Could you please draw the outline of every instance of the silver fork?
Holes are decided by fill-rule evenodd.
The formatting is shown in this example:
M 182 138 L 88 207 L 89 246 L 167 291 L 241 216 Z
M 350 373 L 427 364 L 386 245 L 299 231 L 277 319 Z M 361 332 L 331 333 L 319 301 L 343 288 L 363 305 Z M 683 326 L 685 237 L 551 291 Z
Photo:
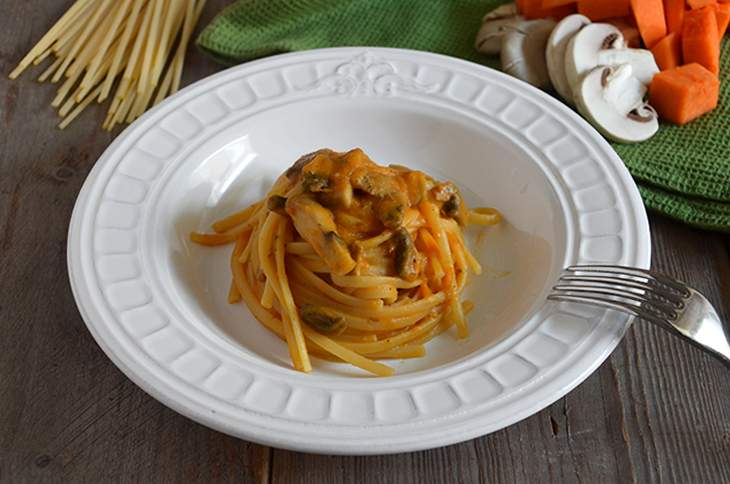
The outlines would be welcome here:
M 730 368 L 730 331 L 724 327 L 714 308 L 703 295 L 679 281 L 653 271 L 629 267 L 606 265 L 577 265 L 564 269 L 548 300 L 583 303 L 618 310 L 650 322 L 691 343 L 715 357 Z

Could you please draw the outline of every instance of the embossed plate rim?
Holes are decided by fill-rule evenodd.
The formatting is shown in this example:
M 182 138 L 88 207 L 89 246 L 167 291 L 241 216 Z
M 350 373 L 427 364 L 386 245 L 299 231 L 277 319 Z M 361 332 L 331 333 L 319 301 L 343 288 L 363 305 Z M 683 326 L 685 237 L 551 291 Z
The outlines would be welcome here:
M 104 167 L 132 137 L 145 129 L 154 129 L 153 120 L 166 119 L 171 113 L 207 92 L 220 89 L 225 80 L 244 79 L 244 75 L 272 71 L 282 72 L 287 66 L 328 61 L 344 62 L 365 53 L 373 53 L 388 62 L 408 62 L 432 66 L 474 77 L 493 86 L 497 85 L 532 102 L 555 110 L 567 126 L 576 131 L 583 131 L 584 142 L 592 145 L 592 155 L 601 154 L 627 199 L 625 208 L 633 225 L 625 229 L 635 232 L 634 265 L 649 266 L 649 237 L 646 215 L 630 176 L 611 149 L 597 133 L 567 108 L 548 96 L 502 74 L 468 62 L 433 54 L 395 49 L 363 48 L 339 48 L 282 55 L 254 62 L 224 71 L 194 84 L 149 112 L 115 140 L 92 170 L 79 196 L 69 229 L 68 262 L 72 288 L 84 320 L 97 341 L 113 361 L 136 383 L 151 395 L 177 411 L 202 423 L 225 432 L 265 444 L 307 451 L 352 454 L 388 453 L 422 449 L 457 442 L 499 429 L 534 413 L 566 393 L 593 371 L 611 352 L 627 327 L 625 323 L 605 332 L 598 351 L 584 351 L 597 331 L 605 330 L 605 325 L 601 324 L 570 351 L 576 358 L 538 372 L 545 387 L 540 391 L 526 392 L 534 382 L 530 379 L 523 387 L 531 401 L 498 422 L 491 421 L 479 412 L 481 407 L 462 404 L 454 411 L 439 415 L 389 424 L 381 422 L 344 427 L 329 421 L 293 422 L 284 418 L 285 408 L 277 415 L 258 413 L 249 408 L 234 407 L 178 380 L 169 368 L 151 364 L 116 339 L 123 331 L 111 323 L 97 304 L 102 296 L 83 259 L 91 257 L 82 247 L 92 239 L 81 237 L 91 231 L 87 212 L 90 192 L 97 183 Z M 346 393 L 351 384 L 333 390 L 328 398 Z M 295 384 L 290 391 L 301 391 L 302 378 L 294 378 Z M 376 405 L 375 395 L 371 395 L 369 401 Z M 407 376 L 398 378 L 399 383 L 408 380 Z M 405 427 L 410 435 L 402 436 Z

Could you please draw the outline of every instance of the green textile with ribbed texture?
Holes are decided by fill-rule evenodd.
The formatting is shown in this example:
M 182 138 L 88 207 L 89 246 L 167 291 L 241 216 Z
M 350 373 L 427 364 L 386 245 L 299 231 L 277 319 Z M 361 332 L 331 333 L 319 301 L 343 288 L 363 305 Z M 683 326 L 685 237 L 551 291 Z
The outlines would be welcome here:
M 483 14 L 504 2 L 500 0 L 238 0 L 222 11 L 202 32 L 197 41 L 199 47 L 222 63 L 233 64 L 273 54 L 318 48 L 344 46 L 377 46 L 416 49 L 455 56 L 497 68 L 499 59 L 478 54 L 472 46 Z M 727 82 L 722 82 L 719 108 L 684 127 L 662 124 L 658 134 L 648 141 L 633 145 L 611 143 L 636 180 L 645 203 L 648 208 L 695 226 L 730 232 L 730 93 Z M 730 44 L 726 39 L 722 50 L 721 77 L 726 80 L 730 71 Z

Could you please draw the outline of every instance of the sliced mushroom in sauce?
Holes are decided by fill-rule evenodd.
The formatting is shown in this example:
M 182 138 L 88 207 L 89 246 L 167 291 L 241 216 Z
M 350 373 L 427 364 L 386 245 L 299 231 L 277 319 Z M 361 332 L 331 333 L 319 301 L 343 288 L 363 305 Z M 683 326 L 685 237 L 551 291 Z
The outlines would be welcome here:
M 300 309 L 300 317 L 306 324 L 323 333 L 332 333 L 337 332 L 343 329 L 345 325 L 344 319 L 339 315 L 330 309 L 320 306 L 305 304 Z

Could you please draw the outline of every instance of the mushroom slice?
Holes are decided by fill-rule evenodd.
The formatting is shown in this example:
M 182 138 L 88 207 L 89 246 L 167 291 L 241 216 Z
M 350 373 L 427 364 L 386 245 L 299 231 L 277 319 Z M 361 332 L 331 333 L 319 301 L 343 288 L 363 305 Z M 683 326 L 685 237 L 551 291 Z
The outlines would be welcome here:
M 346 243 L 336 232 L 337 228 L 332 212 L 325 208 L 314 199 L 312 193 L 302 193 L 288 198 L 285 203 L 285 211 L 290 216 L 297 231 L 303 239 L 310 243 L 317 254 L 322 258 L 333 273 L 342 275 L 347 273 L 353 269 L 356 263 L 352 258 Z
M 506 33 L 506 29 L 515 26 L 526 19 L 518 14 L 517 8 L 515 3 L 509 3 L 500 6 L 489 12 L 483 17 L 481 27 L 476 37 L 475 46 L 478 51 L 483 53 L 492 55 L 499 54 L 501 47 L 503 35 Z
M 273 195 L 268 198 L 267 203 L 267 208 L 271 211 L 283 216 L 289 216 L 285 210 L 287 200 L 285 197 L 278 195 Z
M 482 19 L 482 23 L 485 23 L 489 21 L 503 18 L 512 17 L 518 15 L 518 10 L 517 6 L 515 2 L 511 2 L 499 6 L 484 15 Z
M 377 217 L 383 224 L 386 228 L 393 229 L 400 227 L 403 223 L 407 206 L 407 200 L 405 200 L 401 197 L 396 198 L 386 197 L 376 201 L 374 207 L 377 213 Z
M 399 276 L 405 280 L 412 281 L 418 277 L 419 271 L 419 254 L 412 238 L 408 231 L 403 228 L 399 228 L 393 235 L 395 258 L 394 256 L 395 268 Z
M 611 24 L 595 23 L 585 27 L 576 34 L 569 42 L 566 50 L 565 65 L 565 72 L 571 86 L 574 90 L 583 76 L 597 66 L 612 66 L 622 64 L 631 64 L 633 75 L 644 84 L 650 84 L 654 76 L 659 70 L 652 54 L 648 49 L 627 49 L 623 36 L 619 30 Z
M 598 65 L 603 66 L 607 66 L 623 64 L 630 64 L 632 67 L 632 73 L 639 81 L 646 85 L 650 84 L 655 74 L 659 72 L 654 56 L 651 51 L 644 49 L 632 49 L 627 48 L 623 49 L 609 49 L 600 51 L 598 57 Z
M 549 76 L 554 88 L 561 97 L 568 103 L 573 105 L 574 103 L 572 91 L 566 75 L 565 66 L 565 54 L 568 44 L 573 36 L 584 27 L 591 23 L 590 19 L 580 14 L 574 14 L 566 17 L 557 24 L 550 35 L 548 39 L 546 50 L 546 59 Z
M 311 326 L 320 332 L 325 333 L 333 333 L 344 329 L 346 324 L 343 317 L 331 309 L 324 307 L 307 304 L 303 304 L 299 310 L 302 321 Z
M 306 154 L 302 156 L 298 159 L 285 171 L 285 176 L 290 180 L 295 180 L 300 174 L 304 166 L 313 161 L 316 156 L 322 154 L 329 154 L 333 153 L 332 150 L 325 148 Z
M 577 89 L 583 76 L 589 72 L 598 65 L 598 55 L 601 50 L 610 49 L 623 49 L 625 46 L 623 37 L 619 29 L 610 24 L 602 23 L 594 23 L 584 27 L 571 38 L 566 48 L 564 65 L 566 77 L 573 92 Z
M 584 77 L 575 94 L 576 105 L 583 116 L 591 122 L 595 128 L 608 138 L 618 142 L 631 143 L 643 141 L 653 136 L 658 131 L 658 116 L 652 107 L 644 100 L 647 89 L 645 85 L 633 75 L 631 64 L 622 64 L 618 66 L 605 66 L 597 67 Z
M 526 21 L 509 28 L 503 39 L 501 49 L 501 56 L 502 70 L 511 75 L 542 89 L 549 89 L 551 84 L 547 69 L 545 55 L 548 38 L 556 24 L 553 20 L 545 19 Z

